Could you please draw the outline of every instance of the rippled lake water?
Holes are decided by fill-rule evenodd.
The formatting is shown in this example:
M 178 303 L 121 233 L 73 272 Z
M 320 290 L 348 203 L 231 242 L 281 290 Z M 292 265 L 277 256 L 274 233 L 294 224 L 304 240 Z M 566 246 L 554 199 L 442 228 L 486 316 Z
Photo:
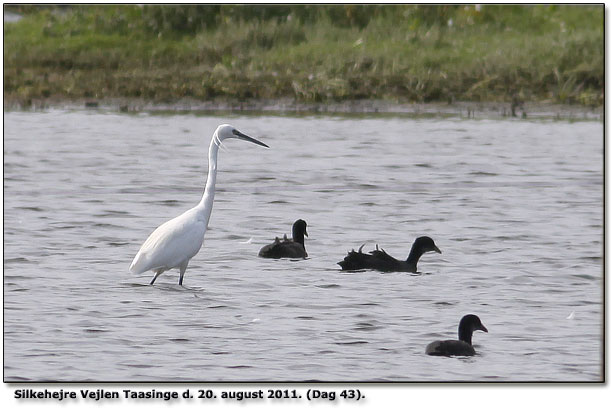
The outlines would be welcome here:
M 392 116 L 299 116 L 163 114 L 52 110 L 45 112 L 4 112 L 4 381 L 219 381 L 223 380 L 428 381 L 599 381 L 603 374 L 603 125 L 600 121 L 507 120 L 469 120 L 457 118 Z M 234 140 L 226 142 L 229 152 L 221 151 L 215 205 L 203 249 L 192 259 L 182 288 L 177 285 L 178 270 L 166 272 L 150 287 L 151 273 L 134 277 L 127 269 L 138 249 L 154 228 L 198 203 L 206 178 L 208 145 L 214 128 L 227 122 L 270 145 L 269 149 Z M 341 272 L 337 264 L 351 247 L 371 250 L 377 242 L 396 258 L 405 258 L 415 237 L 429 234 L 444 253 L 425 253 L 419 264 L 419 273 Z M 460 317 L 468 312 L 478 314 L 490 333 L 475 332 L 476 356 L 457 358 L 430 357 L 423 352 L 432 339 L 455 338 Z M 258 259 L 258 250 L 276 236 L 288 233 L 297 217 L 308 221 L 307 261 Z

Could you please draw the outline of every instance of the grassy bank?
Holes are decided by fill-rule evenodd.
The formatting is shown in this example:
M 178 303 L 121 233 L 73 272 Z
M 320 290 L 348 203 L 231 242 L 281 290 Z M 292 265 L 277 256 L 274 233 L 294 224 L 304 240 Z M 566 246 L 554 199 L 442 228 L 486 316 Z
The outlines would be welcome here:
M 81 98 L 137 98 L 166 103 L 182 98 L 201 100 L 241 100 L 291 98 L 303 102 L 333 102 L 360 99 L 375 99 L 404 102 L 491 101 L 544 101 L 598 106 L 603 103 L 604 62 L 603 31 L 603 7 L 599 6 L 307 6 L 121 6 L 8 7 L 24 16 L 19 22 L 4 24 L 4 101 L 28 106 L 35 99 L 69 100 Z

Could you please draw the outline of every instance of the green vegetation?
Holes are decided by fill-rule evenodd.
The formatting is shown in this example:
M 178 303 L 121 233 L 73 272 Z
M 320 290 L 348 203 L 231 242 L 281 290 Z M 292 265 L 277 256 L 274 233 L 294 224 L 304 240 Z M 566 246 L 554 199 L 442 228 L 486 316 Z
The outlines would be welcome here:
M 525 6 L 514 5 L 452 6 L 383 5 L 273 6 L 200 5 L 181 6 L 88 5 L 84 6 L 5 6 L 5 10 L 19 12 L 24 16 L 19 22 L 4 24 L 4 100 L 26 106 L 38 99 L 69 100 L 83 98 L 138 98 L 167 103 L 183 98 L 202 100 L 235 100 L 290 98 L 303 102 L 330 102 L 360 99 L 375 99 L 404 102 L 491 101 L 544 101 L 599 106 L 603 103 L 604 77 L 604 6 L 549 5 Z

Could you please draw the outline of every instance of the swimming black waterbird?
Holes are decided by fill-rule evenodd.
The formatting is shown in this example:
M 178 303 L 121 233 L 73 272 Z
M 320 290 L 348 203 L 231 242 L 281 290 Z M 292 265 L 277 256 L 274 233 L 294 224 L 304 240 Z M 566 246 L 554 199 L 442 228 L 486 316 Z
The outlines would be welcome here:
M 304 242 L 304 236 L 308 236 L 307 229 L 306 231 L 307 224 L 304 220 L 300 219 L 294 222 L 292 229 L 292 239 L 287 239 L 286 233 L 282 241 L 277 236 L 273 243 L 265 246 L 260 250 L 259 255 L 260 257 L 271 258 L 306 258 L 308 255 L 305 249 Z
M 440 250 L 431 238 L 426 236 L 423 236 L 416 239 L 406 261 L 398 260 L 389 255 L 381 248 L 376 245 L 376 249 L 368 254 L 362 252 L 363 245 L 359 248 L 358 252 L 351 250 L 342 261 L 337 263 L 345 270 L 349 270 L 372 269 L 387 272 L 401 271 L 402 272 L 416 272 L 418 261 L 423 254 L 427 252 L 434 251 L 441 254 Z
M 475 350 L 471 343 L 472 335 L 475 330 L 479 330 L 484 332 L 488 332 L 487 328 L 483 325 L 478 316 L 471 314 L 467 314 L 460 320 L 458 332 L 459 340 L 453 340 L 435 341 L 429 344 L 426 348 L 426 354 L 437 356 L 472 356 L 475 354 Z

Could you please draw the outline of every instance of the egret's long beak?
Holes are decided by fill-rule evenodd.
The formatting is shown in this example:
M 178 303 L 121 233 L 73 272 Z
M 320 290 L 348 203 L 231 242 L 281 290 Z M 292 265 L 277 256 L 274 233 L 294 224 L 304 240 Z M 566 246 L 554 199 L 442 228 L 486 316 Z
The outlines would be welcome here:
M 434 244 L 434 246 L 433 250 L 438 253 L 441 254 L 442 254 L 441 250 L 436 246 Z
M 233 132 L 239 139 L 251 142 L 255 144 L 269 148 L 269 146 L 251 137 L 246 135 L 239 131 L 235 129 L 234 128 Z

